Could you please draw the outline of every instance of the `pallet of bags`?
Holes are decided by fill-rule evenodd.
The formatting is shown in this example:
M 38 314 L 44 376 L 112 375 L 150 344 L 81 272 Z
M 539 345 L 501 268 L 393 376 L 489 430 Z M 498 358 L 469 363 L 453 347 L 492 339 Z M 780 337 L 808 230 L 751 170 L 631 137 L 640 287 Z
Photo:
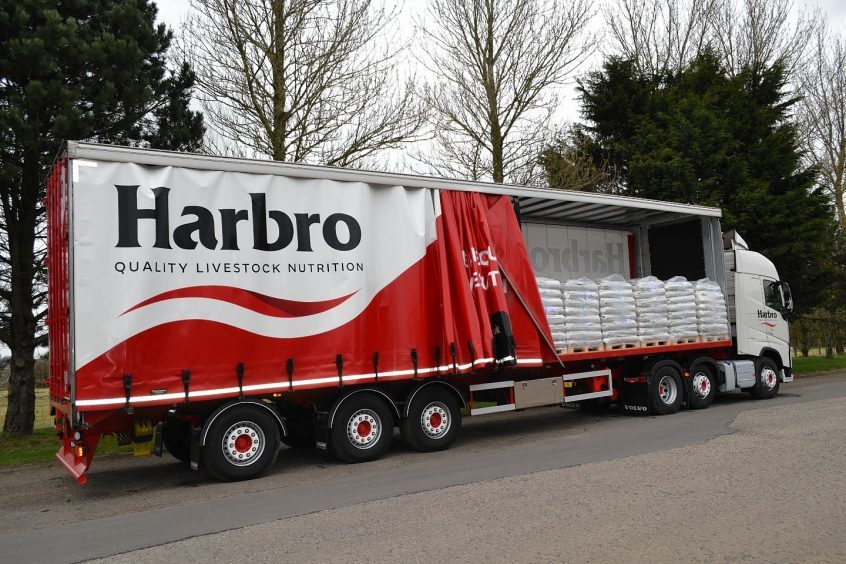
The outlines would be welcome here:
M 586 352 L 594 352 L 603 350 L 598 284 L 589 278 L 570 279 L 562 284 L 562 295 L 564 302 L 564 309 L 566 336 L 565 346 L 558 352 L 568 354 Z
M 641 346 L 648 347 L 667 345 L 670 340 L 666 290 L 664 282 L 653 276 L 643 278 L 632 281 L 636 310 L 638 330 L 638 336 Z
M 536 277 L 536 282 L 540 293 L 546 316 L 556 350 L 562 349 L 566 347 L 566 334 L 564 308 L 564 303 L 562 298 L 561 283 L 559 280 L 545 277 Z
M 613 350 L 634 348 L 639 345 L 635 298 L 631 283 L 621 276 L 616 274 L 602 278 L 598 285 L 602 338 L 605 350 Z
M 670 344 L 683 344 L 699 342 L 699 333 L 697 321 L 697 311 L 694 285 L 681 275 L 671 278 L 665 282 L 665 288 L 667 303 Z
M 730 333 L 725 298 L 720 286 L 715 281 L 705 278 L 694 282 L 698 330 L 701 340 L 706 341 L 726 340 L 730 338 Z

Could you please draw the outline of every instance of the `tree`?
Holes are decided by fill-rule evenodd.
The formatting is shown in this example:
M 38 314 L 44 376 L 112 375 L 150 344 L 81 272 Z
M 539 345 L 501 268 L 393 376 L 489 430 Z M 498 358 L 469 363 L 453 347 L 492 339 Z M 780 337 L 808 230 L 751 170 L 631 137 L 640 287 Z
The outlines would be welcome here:
M 719 55 L 728 72 L 735 74 L 742 72 L 744 68 L 770 67 L 777 63 L 782 65 L 787 76 L 793 78 L 798 67 L 803 62 L 806 49 L 820 23 L 819 15 L 802 11 L 795 15 L 794 0 L 716 0 L 716 8 L 713 12 L 711 24 L 710 44 Z
M 384 149 L 395 148 L 415 138 L 426 117 L 415 100 L 410 80 L 403 88 L 397 85 L 396 55 L 382 37 L 393 15 L 374 8 L 372 0 L 192 0 L 193 13 L 186 20 L 180 46 L 185 58 L 190 61 L 198 76 L 198 97 L 210 119 L 212 129 L 233 149 L 281 160 L 341 166 L 355 166 Z
M 679 73 L 668 73 L 660 77 L 640 77 L 633 62 L 613 58 L 605 62 L 602 71 L 592 73 L 579 86 L 584 115 L 588 121 L 584 130 L 593 143 L 589 150 L 598 164 L 603 158 L 616 165 L 620 175 L 619 190 L 629 195 L 687 203 L 713 205 L 723 208 L 723 228 L 739 230 L 752 247 L 766 254 L 778 265 L 781 276 L 793 286 L 800 306 L 809 308 L 825 300 L 832 270 L 834 225 L 831 210 L 825 194 L 815 187 L 815 169 L 803 167 L 797 128 L 790 118 L 797 100 L 786 95 L 786 70 L 779 62 L 770 67 L 746 67 L 736 74 L 729 72 L 714 53 L 705 52 Z
M 616 170 L 606 162 L 595 163 L 590 151 L 590 140 L 578 127 L 571 127 L 567 130 L 559 133 L 550 144 L 545 147 L 538 160 L 544 171 L 544 179 L 547 187 L 577 191 L 613 192 L 618 184 Z
M 46 336 L 38 330 L 45 314 L 42 288 L 37 281 L 43 274 L 43 244 L 38 240 L 44 225 L 44 178 L 64 139 L 83 139 L 176 149 L 194 150 L 200 146 L 203 133 L 202 116 L 188 109 L 188 99 L 194 76 L 186 65 L 173 72 L 167 69 L 166 54 L 173 35 L 164 25 L 155 26 L 156 6 L 145 0 L 114 2 L 106 0 L 81 0 L 57 3 L 50 0 L 0 0 L 0 210 L 2 214 L 2 254 L 0 338 L 12 351 L 8 409 L 4 424 L 4 434 L 30 434 L 34 423 L 34 347 L 46 343 Z
M 813 46 L 813 55 L 801 73 L 801 89 L 803 96 L 800 109 L 803 130 L 806 134 L 807 150 L 813 162 L 822 173 L 820 177 L 822 186 L 830 196 L 835 206 L 840 228 L 846 231 L 846 209 L 844 203 L 846 184 L 846 38 L 829 33 L 826 29 L 821 27 L 816 34 Z
M 615 53 L 622 59 L 632 61 L 640 75 L 657 76 L 669 72 L 678 72 L 707 47 L 718 0 L 620 0 L 605 7 L 605 17 L 610 36 L 615 45 Z
M 487 177 L 501 183 L 507 178 L 514 180 L 537 160 L 544 128 L 556 104 L 550 88 L 562 83 L 572 69 L 592 48 L 590 37 L 583 41 L 585 27 L 592 16 L 588 0 L 559 1 L 527 0 L 432 0 L 428 5 L 429 20 L 419 23 L 424 39 L 425 64 L 438 79 L 427 90 L 426 100 L 433 112 L 442 147 L 441 154 L 427 161 L 438 169 L 439 160 L 464 169 L 462 174 L 476 179 Z
M 610 35 L 615 45 L 614 54 L 622 59 L 632 61 L 639 73 L 645 76 L 656 76 L 668 73 L 678 73 L 706 50 L 714 52 L 730 74 L 736 74 L 748 67 L 768 67 L 778 62 L 785 66 L 788 76 L 792 77 L 797 66 L 803 61 L 806 47 L 819 23 L 819 15 L 802 12 L 794 17 L 794 0 L 619 0 L 605 9 L 605 16 Z

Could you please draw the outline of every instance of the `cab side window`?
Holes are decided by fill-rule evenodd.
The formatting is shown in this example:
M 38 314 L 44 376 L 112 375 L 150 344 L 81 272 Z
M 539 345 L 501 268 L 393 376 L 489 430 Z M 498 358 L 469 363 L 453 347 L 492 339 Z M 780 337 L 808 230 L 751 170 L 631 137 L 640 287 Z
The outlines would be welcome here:
M 769 307 L 779 312 L 782 312 L 783 308 L 781 293 L 777 282 L 768 280 L 763 280 L 763 285 L 765 304 Z

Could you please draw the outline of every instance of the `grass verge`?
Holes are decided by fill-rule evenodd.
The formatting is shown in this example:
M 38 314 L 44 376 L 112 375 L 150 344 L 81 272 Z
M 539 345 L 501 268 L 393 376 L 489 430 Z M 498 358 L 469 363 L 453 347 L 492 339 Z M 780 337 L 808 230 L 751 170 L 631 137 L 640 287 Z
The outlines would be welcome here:
M 40 462 L 52 461 L 61 444 L 53 428 L 43 428 L 34 430 L 33 435 L 20 437 L 0 436 L 0 467 L 14 466 Z M 97 456 L 101 457 L 108 454 L 127 453 L 133 452 L 132 445 L 118 446 L 114 436 L 106 436 L 100 439 L 97 450 Z
M 842 370 L 846 370 L 846 355 L 841 355 L 830 358 L 823 356 L 795 357 L 793 360 L 793 365 L 794 373 L 798 375 L 805 375 Z
M 7 437 L 0 435 L 0 467 L 12 466 L 54 460 L 54 456 L 61 444 L 52 425 L 52 419 L 50 415 L 49 391 L 45 388 L 36 388 L 36 410 L 35 428 L 32 435 L 20 437 Z M 127 452 L 132 452 L 132 445 L 118 446 L 114 436 L 106 436 L 100 440 L 97 450 L 97 456 Z M 0 427 L 5 418 L 7 399 L 7 389 L 0 389 Z

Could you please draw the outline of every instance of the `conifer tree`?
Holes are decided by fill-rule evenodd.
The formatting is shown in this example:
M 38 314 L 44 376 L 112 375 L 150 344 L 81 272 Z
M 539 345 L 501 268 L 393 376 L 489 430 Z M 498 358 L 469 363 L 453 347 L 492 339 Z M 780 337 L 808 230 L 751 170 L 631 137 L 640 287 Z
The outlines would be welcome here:
M 706 51 L 678 72 L 669 70 L 653 76 L 642 76 L 631 61 L 611 57 L 600 70 L 591 74 L 579 86 L 584 117 L 589 121 L 581 132 L 591 139 L 588 149 L 596 164 L 612 163 L 618 175 L 617 193 L 662 200 L 718 206 L 723 209 L 723 229 L 737 229 L 752 247 L 774 260 L 783 279 L 792 284 L 798 305 L 809 309 L 824 299 L 827 280 L 830 276 L 835 220 L 826 196 L 815 185 L 816 169 L 803 167 L 797 130 L 791 114 L 796 100 L 786 95 L 786 75 L 782 64 L 746 66 L 739 72 L 729 72 L 712 53 Z
M 76 0 L 68 3 L 51 0 L 0 0 L 0 211 L 2 223 L 0 249 L 0 338 L 11 350 L 9 400 L 3 434 L 30 434 L 34 423 L 34 349 L 47 341 L 40 328 L 45 314 L 43 290 L 36 281 L 43 275 L 43 251 L 38 239 L 44 224 L 44 181 L 49 166 L 65 140 L 88 140 L 194 151 L 200 147 L 204 130 L 202 116 L 187 107 L 194 78 L 188 66 L 169 71 L 166 56 L 173 34 L 163 24 L 155 25 L 157 7 L 147 0 Z

